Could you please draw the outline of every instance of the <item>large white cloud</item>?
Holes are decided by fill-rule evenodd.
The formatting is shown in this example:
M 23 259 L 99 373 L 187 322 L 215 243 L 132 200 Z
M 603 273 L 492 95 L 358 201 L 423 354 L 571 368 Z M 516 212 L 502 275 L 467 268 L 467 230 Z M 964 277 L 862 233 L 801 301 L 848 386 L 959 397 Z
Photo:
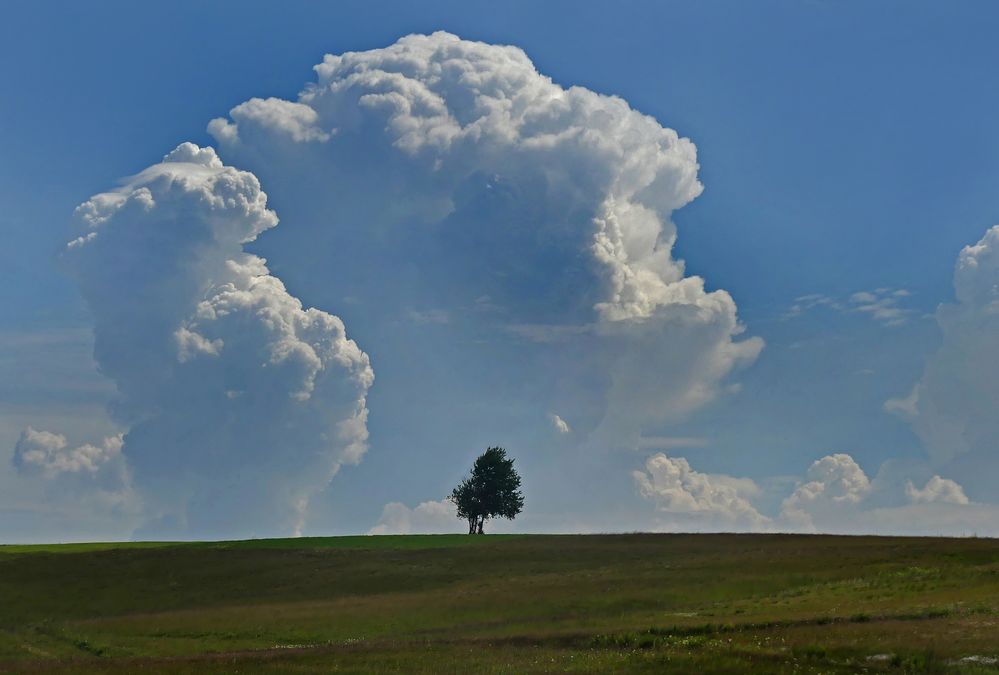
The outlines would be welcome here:
M 759 513 L 748 498 L 759 493 L 759 489 L 752 480 L 702 473 L 692 469 L 685 458 L 673 458 L 659 452 L 646 460 L 645 470 L 632 472 L 640 495 L 654 502 L 661 517 L 658 527 L 673 530 L 761 530 L 770 527 L 770 519 Z
M 263 259 L 243 251 L 243 246 L 278 223 L 254 174 L 224 166 L 213 150 L 185 143 L 114 191 L 97 195 L 77 209 L 86 231 L 68 245 L 64 258 L 94 316 L 95 357 L 101 371 L 114 380 L 118 393 L 112 416 L 126 431 L 120 448 L 142 501 L 147 534 L 244 535 L 301 531 L 311 496 L 326 485 L 342 464 L 358 462 L 367 445 L 365 396 L 374 376 L 367 356 L 346 334 L 342 320 L 323 311 L 302 306 L 268 270 Z M 25 432 L 21 464 L 36 462 L 50 467 L 99 461 L 100 454 L 66 450 L 66 440 L 51 433 L 43 448 L 27 449 L 39 432 Z
M 929 358 L 921 378 L 907 397 L 887 401 L 885 408 L 909 419 L 935 464 L 960 475 L 964 483 L 973 484 L 979 494 L 994 491 L 994 481 L 990 478 L 999 467 L 999 316 L 999 226 L 993 226 L 976 244 L 965 247 L 958 257 L 954 275 L 956 303 L 941 305 L 935 315 L 944 336 L 939 350 Z
M 384 49 L 329 55 L 315 68 L 318 78 L 293 101 L 254 98 L 209 125 L 225 157 L 260 174 L 286 214 L 285 241 L 307 242 L 317 260 L 307 269 L 335 285 L 365 290 L 391 286 L 368 311 L 402 315 L 412 293 L 452 315 L 486 297 L 497 311 L 477 313 L 475 320 L 509 328 L 531 342 L 530 334 L 547 336 L 524 349 L 550 350 L 551 373 L 533 372 L 533 378 L 562 383 L 550 407 L 591 421 L 589 431 L 599 424 L 606 444 L 633 444 L 641 428 L 678 419 L 718 395 L 731 371 L 753 361 L 763 345 L 759 338 L 737 339 L 742 330 L 731 295 L 722 290 L 710 291 L 672 255 L 677 233 L 670 215 L 702 192 L 694 144 L 618 99 L 577 87 L 563 88 L 538 72 L 521 49 L 466 41 L 445 33 L 409 36 Z M 587 404 L 575 400 L 583 381 L 600 389 Z
M 764 344 L 758 338 L 743 338 L 735 303 L 726 291 L 709 289 L 672 254 L 678 234 L 671 215 L 702 192 L 694 144 L 615 97 L 553 83 L 517 48 L 481 44 L 438 33 L 406 37 L 384 49 L 326 57 L 297 101 L 254 97 L 208 125 L 229 167 L 211 149 L 185 144 L 114 191 L 94 196 L 77 211 L 86 229 L 66 248 L 65 261 L 95 317 L 95 361 L 118 389 L 111 415 L 125 433 L 122 452 L 150 523 L 145 533 L 249 534 L 301 530 L 310 499 L 344 464 L 358 461 L 366 449 L 366 395 L 374 377 L 366 355 L 346 335 L 341 319 L 303 305 L 284 285 L 321 307 L 349 301 L 368 348 L 415 369 L 435 355 L 478 368 L 497 352 L 480 345 L 503 342 L 503 379 L 517 384 L 515 399 L 478 400 L 491 392 L 463 367 L 441 361 L 392 380 L 413 401 L 426 393 L 429 379 L 464 405 L 476 391 L 474 415 L 452 414 L 471 425 L 498 409 L 558 410 L 573 426 L 565 441 L 595 449 L 638 445 L 728 390 L 730 374 L 754 360 Z M 280 229 L 256 176 L 260 176 L 286 222 Z M 255 253 L 266 247 L 283 281 Z M 431 338 L 399 330 L 401 317 Z

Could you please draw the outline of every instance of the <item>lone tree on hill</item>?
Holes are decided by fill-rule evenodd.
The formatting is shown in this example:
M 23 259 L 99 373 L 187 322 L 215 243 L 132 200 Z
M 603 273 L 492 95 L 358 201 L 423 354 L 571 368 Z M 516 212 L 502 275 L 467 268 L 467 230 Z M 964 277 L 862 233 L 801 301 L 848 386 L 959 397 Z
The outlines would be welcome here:
M 505 449 L 497 447 L 491 447 L 475 460 L 470 476 L 464 479 L 452 492 L 448 499 L 456 505 L 458 517 L 467 520 L 469 527 L 469 534 L 482 534 L 485 521 L 490 518 L 500 517 L 512 519 L 521 512 L 525 499 L 520 491 L 521 479 L 513 466 L 514 460 L 507 457 Z

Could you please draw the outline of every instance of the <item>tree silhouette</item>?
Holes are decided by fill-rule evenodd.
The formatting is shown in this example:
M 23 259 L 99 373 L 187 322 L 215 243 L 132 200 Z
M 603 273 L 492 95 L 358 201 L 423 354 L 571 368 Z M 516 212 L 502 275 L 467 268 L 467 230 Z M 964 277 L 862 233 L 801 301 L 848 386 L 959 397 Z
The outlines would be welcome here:
M 490 518 L 503 517 L 511 520 L 523 510 L 524 499 L 520 490 L 521 480 L 513 465 L 515 460 L 507 457 L 505 449 L 497 447 L 490 447 L 475 460 L 470 476 L 464 479 L 452 492 L 448 499 L 456 505 L 458 517 L 467 520 L 469 527 L 469 534 L 482 534 L 485 521 Z

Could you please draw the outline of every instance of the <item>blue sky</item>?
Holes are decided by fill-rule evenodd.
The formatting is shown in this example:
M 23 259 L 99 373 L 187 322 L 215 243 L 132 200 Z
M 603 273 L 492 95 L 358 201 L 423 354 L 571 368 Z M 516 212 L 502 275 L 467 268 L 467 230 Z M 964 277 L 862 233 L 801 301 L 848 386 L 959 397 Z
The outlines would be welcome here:
M 849 455 L 872 485 L 849 492 L 844 474 L 833 473 L 850 513 L 812 504 L 808 525 L 822 529 L 855 529 L 859 510 L 880 509 L 884 532 L 916 506 L 943 510 L 931 527 L 952 532 L 974 531 L 997 497 L 987 477 L 999 447 L 988 421 L 952 411 L 953 406 L 987 417 L 999 403 L 961 371 L 991 372 L 986 346 L 995 342 L 987 308 L 952 327 L 936 308 L 955 301 L 953 275 L 961 248 L 977 243 L 999 218 L 999 86 L 994 77 L 998 12 L 990 3 L 833 2 L 577 3 L 283 3 L 281 7 L 178 2 L 168 5 L 7 3 L 0 24 L 0 225 L 3 229 L 0 415 L 0 539 L 124 537 L 155 529 L 141 481 L 95 499 L 80 476 L 46 476 L 27 470 L 15 451 L 27 427 L 66 436 L 65 450 L 125 432 L 124 467 L 130 459 L 128 424 L 106 411 L 116 391 L 90 358 L 95 308 L 59 257 L 65 243 L 79 235 L 74 208 L 154 163 L 184 141 L 217 148 L 225 164 L 256 173 L 282 223 L 248 245 L 302 302 L 343 318 L 348 335 L 371 357 L 376 379 L 367 396 L 368 451 L 309 498 L 306 532 L 364 532 L 375 526 L 420 528 L 415 510 L 386 526 L 382 508 L 439 500 L 485 445 L 505 444 L 524 469 L 529 508 L 519 527 L 544 530 L 761 527 L 762 520 L 732 515 L 731 505 L 742 499 L 774 528 L 793 526 L 781 516 L 801 486 L 824 480 L 809 468 L 823 456 Z M 603 381 L 624 372 L 580 367 L 611 349 L 586 336 L 555 350 L 461 313 L 464 288 L 486 288 L 516 307 L 518 320 L 563 313 L 553 324 L 576 324 L 598 294 L 559 295 L 550 284 L 585 287 L 586 276 L 561 278 L 563 250 L 507 237 L 505 214 L 534 228 L 555 208 L 512 179 L 507 203 L 473 196 L 432 242 L 367 220 L 366 205 L 400 195 L 366 180 L 353 207 L 295 190 L 309 179 L 264 158 L 273 147 L 225 147 L 206 125 L 252 97 L 295 100 L 323 55 L 386 48 L 405 35 L 443 30 L 467 40 L 518 46 L 556 84 L 615 96 L 695 143 L 703 193 L 670 214 L 678 232 L 671 258 L 685 260 L 687 273 L 731 294 L 745 333 L 767 343 L 760 353 L 711 383 L 719 392 L 687 411 L 644 415 L 640 436 L 669 440 L 636 444 L 598 433 Z M 961 484 L 965 499 L 914 497 L 898 488 L 909 480 L 918 491 L 934 474 Z M 908 417 L 885 410 L 885 401 L 905 399 L 920 381 L 938 404 L 917 403 Z M 693 467 L 676 482 L 647 462 L 658 455 Z M 311 228 L 322 208 L 342 208 L 344 227 Z M 640 338 L 651 362 L 670 351 L 668 330 L 652 345 Z M 502 283 L 475 274 L 487 263 L 512 270 Z M 552 435 L 548 414 L 565 415 L 574 432 Z M 317 164 L 312 177 L 343 176 L 344 166 Z M 284 526 L 239 524 L 238 531 L 271 535 Z M 691 496 L 708 519 L 684 510 L 675 490 Z M 971 439 L 961 452 L 947 433 Z M 260 476 L 283 471 L 263 461 Z M 177 536 L 213 534 L 193 527 Z M 253 499 L 234 488 L 232 500 Z

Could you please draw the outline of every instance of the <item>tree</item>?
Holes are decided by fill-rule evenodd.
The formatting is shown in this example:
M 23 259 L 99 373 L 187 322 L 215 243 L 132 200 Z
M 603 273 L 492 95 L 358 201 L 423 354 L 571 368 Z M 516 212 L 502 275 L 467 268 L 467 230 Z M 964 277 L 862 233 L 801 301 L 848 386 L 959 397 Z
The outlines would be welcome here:
M 503 517 L 511 520 L 523 510 L 524 498 L 520 490 L 521 480 L 513 465 L 515 460 L 507 457 L 505 449 L 497 447 L 491 447 L 475 460 L 470 476 L 464 479 L 452 492 L 448 499 L 456 505 L 458 517 L 467 520 L 469 527 L 469 534 L 482 534 L 485 521 L 490 518 Z

